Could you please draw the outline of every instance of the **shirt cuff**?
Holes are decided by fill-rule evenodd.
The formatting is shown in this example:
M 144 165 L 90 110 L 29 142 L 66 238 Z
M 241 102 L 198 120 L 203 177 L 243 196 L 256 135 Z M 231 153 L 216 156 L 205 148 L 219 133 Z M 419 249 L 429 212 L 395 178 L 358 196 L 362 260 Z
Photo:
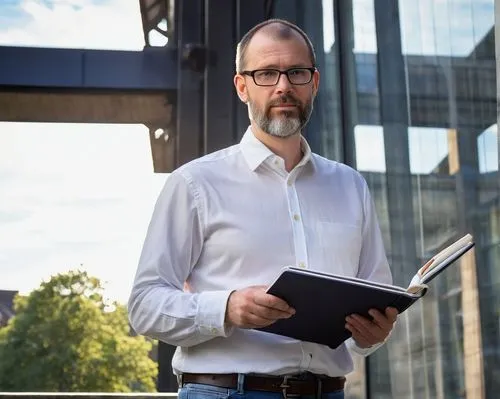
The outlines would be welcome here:
M 234 291 L 231 290 L 227 291 L 208 291 L 200 293 L 198 297 L 198 305 L 196 317 L 196 324 L 201 334 L 216 337 L 226 337 L 230 335 L 234 329 L 233 327 L 225 323 L 225 318 L 227 303 L 229 295 Z
M 367 348 L 362 348 L 358 346 L 353 338 L 349 338 L 346 342 L 348 349 L 356 353 L 357 354 L 365 357 L 371 354 L 381 347 L 383 345 L 384 345 L 387 340 L 383 342 L 373 345 Z

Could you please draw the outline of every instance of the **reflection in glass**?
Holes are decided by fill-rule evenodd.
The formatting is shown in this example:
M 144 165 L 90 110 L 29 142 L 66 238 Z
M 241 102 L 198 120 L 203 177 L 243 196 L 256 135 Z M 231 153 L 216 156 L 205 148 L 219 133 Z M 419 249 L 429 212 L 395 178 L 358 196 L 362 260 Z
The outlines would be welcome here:
M 412 174 L 420 174 L 439 173 L 443 163 L 446 161 L 448 154 L 447 129 L 426 127 L 411 127 L 408 129 L 409 143 L 410 169 Z
M 494 2 L 490 0 L 451 0 L 445 1 L 425 0 L 403 1 L 399 0 L 399 5 L 403 54 L 414 54 L 440 56 L 466 56 L 471 53 L 492 29 L 494 22 Z
M 353 0 L 352 4 L 353 20 L 355 21 L 354 28 L 354 53 L 376 53 L 377 49 L 375 25 L 373 0 Z
M 358 171 L 375 172 L 386 172 L 383 130 L 382 126 L 377 126 L 357 125 L 354 130 L 356 153 L 356 166 Z
M 479 172 L 482 173 L 494 172 L 499 170 L 498 135 L 498 127 L 496 123 L 483 132 L 478 136 L 478 152 L 479 168 Z

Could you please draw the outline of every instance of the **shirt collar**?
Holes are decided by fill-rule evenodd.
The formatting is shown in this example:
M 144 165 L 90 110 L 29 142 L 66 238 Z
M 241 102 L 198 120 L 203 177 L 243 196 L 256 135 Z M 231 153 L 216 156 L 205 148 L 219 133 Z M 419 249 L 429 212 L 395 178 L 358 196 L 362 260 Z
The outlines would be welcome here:
M 240 142 L 240 147 L 243 155 L 248 165 L 253 172 L 264 162 L 275 154 L 257 138 L 255 136 L 252 131 L 251 127 L 250 125 L 247 129 Z M 309 145 L 303 136 L 301 136 L 301 148 L 304 154 L 301 160 L 298 164 L 297 167 L 303 166 L 311 160 L 311 155 L 312 153 Z

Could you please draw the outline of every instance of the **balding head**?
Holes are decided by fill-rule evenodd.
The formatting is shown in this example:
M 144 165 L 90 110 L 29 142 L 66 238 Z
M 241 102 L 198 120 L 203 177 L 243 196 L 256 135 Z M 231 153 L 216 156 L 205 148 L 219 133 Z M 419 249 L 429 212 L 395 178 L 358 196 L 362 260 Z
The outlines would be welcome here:
M 245 58 L 246 53 L 252 39 L 257 33 L 265 35 L 274 40 L 302 40 L 307 47 L 311 61 L 312 66 L 316 66 L 316 59 L 314 49 L 310 40 L 303 30 L 302 30 L 297 26 L 287 21 L 279 19 L 270 19 L 258 24 L 245 34 L 237 46 L 236 61 L 236 72 L 241 73 L 245 68 L 246 61 Z

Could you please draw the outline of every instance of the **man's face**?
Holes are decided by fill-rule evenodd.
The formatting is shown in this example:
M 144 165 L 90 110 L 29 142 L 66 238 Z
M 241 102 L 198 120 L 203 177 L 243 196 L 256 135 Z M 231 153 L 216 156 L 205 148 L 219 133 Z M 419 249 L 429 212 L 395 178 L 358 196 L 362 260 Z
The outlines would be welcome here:
M 240 97 L 244 101 L 248 103 L 250 119 L 263 131 L 271 135 L 279 137 L 287 137 L 300 133 L 303 127 L 307 124 L 313 108 L 313 100 L 316 93 L 319 80 L 319 74 L 316 70 L 310 83 L 302 85 L 295 85 L 290 82 L 285 74 L 281 75 L 277 84 L 273 86 L 258 86 L 251 76 L 239 76 L 235 81 Z M 263 69 L 275 69 L 283 71 L 293 68 L 309 68 L 313 66 L 306 43 L 298 34 L 284 40 L 272 38 L 260 30 L 252 39 L 247 49 L 244 67 L 245 71 L 251 71 Z

